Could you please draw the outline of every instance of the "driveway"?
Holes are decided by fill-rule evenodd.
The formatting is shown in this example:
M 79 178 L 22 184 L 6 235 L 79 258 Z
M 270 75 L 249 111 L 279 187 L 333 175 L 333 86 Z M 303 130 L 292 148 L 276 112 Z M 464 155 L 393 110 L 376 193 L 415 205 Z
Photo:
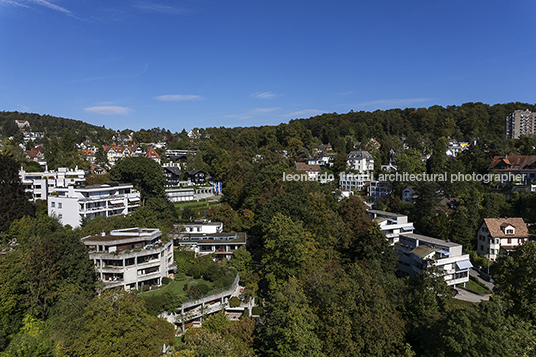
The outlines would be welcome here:
M 458 293 L 454 298 L 461 300 L 466 301 L 477 303 L 484 301 L 489 301 L 489 296 L 490 298 L 491 294 L 482 295 L 476 294 L 464 289 L 463 287 L 458 287 L 455 289 L 459 292 Z

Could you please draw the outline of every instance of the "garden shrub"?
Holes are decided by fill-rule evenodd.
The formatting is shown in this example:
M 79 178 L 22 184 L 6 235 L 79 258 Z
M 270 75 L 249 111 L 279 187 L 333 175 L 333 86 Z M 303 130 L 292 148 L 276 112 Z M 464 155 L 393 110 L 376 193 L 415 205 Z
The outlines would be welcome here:
M 162 284 L 164 285 L 168 285 L 171 281 L 172 280 L 168 277 L 163 277 L 162 280 Z
M 210 290 L 210 288 L 205 284 L 198 284 L 197 287 L 198 287 L 200 292 L 202 293 L 200 294 L 205 294 L 209 292 Z
M 252 310 L 252 315 L 263 315 L 264 311 L 264 308 L 259 306 L 257 307 L 253 307 Z
M 235 308 L 235 307 L 239 307 L 241 303 L 239 299 L 235 296 L 233 296 L 229 301 L 229 303 L 230 307 Z
M 182 273 L 176 273 L 174 277 L 174 280 L 177 281 L 185 280 L 186 279 L 186 275 L 185 274 L 181 272 Z

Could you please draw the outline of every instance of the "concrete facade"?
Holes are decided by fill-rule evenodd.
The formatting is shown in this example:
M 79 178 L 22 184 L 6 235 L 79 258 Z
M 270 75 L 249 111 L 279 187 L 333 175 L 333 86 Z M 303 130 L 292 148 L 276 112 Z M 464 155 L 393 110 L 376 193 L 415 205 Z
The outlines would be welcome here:
M 469 279 L 469 270 L 472 266 L 470 259 L 468 254 L 463 254 L 461 245 L 459 244 L 435 238 L 411 233 L 399 234 L 399 241 L 396 245 L 398 257 L 397 268 L 400 272 L 410 276 L 416 273 L 421 275 L 423 270 L 433 266 L 438 269 L 438 278 L 443 278 L 448 286 L 464 285 Z
M 134 190 L 133 185 L 129 184 L 124 184 L 110 183 L 108 184 L 80 186 L 71 186 L 63 188 L 56 188 L 55 193 L 49 196 L 48 203 L 48 214 L 57 216 L 63 225 L 69 224 L 74 228 L 80 226 L 82 218 L 87 218 L 91 219 L 100 215 L 104 216 L 125 215 L 131 212 L 140 205 L 140 193 Z
M 122 287 L 126 290 L 139 289 L 145 284 L 158 286 L 162 284 L 162 278 L 167 277 L 174 268 L 173 255 L 173 241 L 165 243 L 161 241 L 161 233 L 160 229 L 138 228 L 130 228 L 128 229 L 115 230 L 100 235 L 83 237 L 82 241 L 89 251 L 89 257 L 93 262 L 99 278 L 104 284 L 104 288 Z
M 52 170 L 47 170 L 43 172 L 26 172 L 22 167 L 19 171 L 19 176 L 26 192 L 30 193 L 33 201 L 40 200 L 46 200 L 51 192 L 55 191 L 56 187 L 66 187 L 69 185 L 75 185 L 85 181 L 86 174 L 84 170 L 78 169 L 78 166 L 73 170 L 66 168 L 60 168 L 56 171 Z

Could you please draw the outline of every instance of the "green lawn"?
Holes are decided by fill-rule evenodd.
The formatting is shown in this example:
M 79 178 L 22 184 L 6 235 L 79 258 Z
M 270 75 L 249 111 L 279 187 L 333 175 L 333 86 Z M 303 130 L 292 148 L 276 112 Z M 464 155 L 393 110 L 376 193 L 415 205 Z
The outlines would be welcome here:
M 220 203 L 216 201 L 208 201 L 210 202 L 202 201 L 199 202 L 195 201 L 187 201 L 185 202 L 175 202 L 174 204 L 177 209 L 181 209 L 181 207 L 186 207 L 194 209 L 195 208 L 206 208 L 207 204 L 211 207 L 215 206 L 220 205 Z
M 184 208 L 190 209 L 194 215 L 194 219 L 204 218 L 205 214 L 205 211 L 211 207 L 215 207 L 221 204 L 218 202 L 212 201 L 208 202 L 204 201 L 199 202 L 193 201 L 187 202 L 180 202 L 174 203 L 176 209 L 179 214 L 183 219 L 187 219 L 186 217 L 182 217 L 182 213 Z
M 186 292 L 183 291 L 184 285 L 188 283 L 188 287 L 189 289 L 194 286 L 198 284 L 206 284 L 212 290 L 212 283 L 206 280 L 202 279 L 191 279 L 187 278 L 187 279 L 176 281 L 173 280 L 171 283 L 166 286 L 162 287 L 157 290 L 155 290 L 143 293 L 145 295 L 157 295 L 161 294 L 166 291 L 170 291 L 178 295 L 182 296 L 186 296 Z
M 489 289 L 480 285 L 474 281 L 470 279 L 466 284 L 465 289 L 466 287 L 466 289 L 478 294 L 490 294 L 491 292 Z

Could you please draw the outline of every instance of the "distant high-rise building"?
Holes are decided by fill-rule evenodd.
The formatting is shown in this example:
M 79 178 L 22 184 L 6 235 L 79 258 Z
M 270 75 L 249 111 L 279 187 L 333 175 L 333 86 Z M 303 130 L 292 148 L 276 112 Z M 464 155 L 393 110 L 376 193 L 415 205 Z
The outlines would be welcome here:
M 512 113 L 506 118 L 505 125 L 505 132 L 506 138 L 511 139 L 518 139 L 521 135 L 536 134 L 536 113 L 530 112 L 528 109 L 524 111 L 522 110 L 517 110 Z

